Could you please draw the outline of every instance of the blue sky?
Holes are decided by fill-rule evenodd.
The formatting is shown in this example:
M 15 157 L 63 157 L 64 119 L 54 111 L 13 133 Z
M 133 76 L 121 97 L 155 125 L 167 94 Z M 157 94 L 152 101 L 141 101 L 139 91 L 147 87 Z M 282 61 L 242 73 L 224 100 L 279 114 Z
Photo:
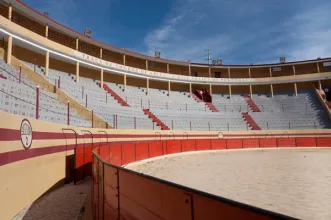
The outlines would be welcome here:
M 93 30 L 93 38 L 117 47 L 132 50 L 136 52 L 153 55 L 155 50 L 161 51 L 161 57 L 171 59 L 196 62 L 206 62 L 206 50 L 210 48 L 212 59 L 221 58 L 225 64 L 273 63 L 278 61 L 280 56 L 286 56 L 288 61 L 307 59 L 314 59 L 318 57 L 331 57 L 331 0 L 325 0 L 191 0 L 55 0 L 24 0 L 24 2 L 41 12 L 46 11 L 50 13 L 50 17 L 80 32 L 84 32 L 85 26 Z

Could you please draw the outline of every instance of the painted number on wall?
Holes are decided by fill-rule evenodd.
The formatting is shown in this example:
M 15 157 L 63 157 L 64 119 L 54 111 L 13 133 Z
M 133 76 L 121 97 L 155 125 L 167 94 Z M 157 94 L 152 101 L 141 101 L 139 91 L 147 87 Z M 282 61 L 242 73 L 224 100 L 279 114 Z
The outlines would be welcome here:
M 20 130 L 21 136 L 21 141 L 24 148 L 25 149 L 29 149 L 31 147 L 32 141 L 32 128 L 30 122 L 26 119 L 24 119 L 21 124 Z

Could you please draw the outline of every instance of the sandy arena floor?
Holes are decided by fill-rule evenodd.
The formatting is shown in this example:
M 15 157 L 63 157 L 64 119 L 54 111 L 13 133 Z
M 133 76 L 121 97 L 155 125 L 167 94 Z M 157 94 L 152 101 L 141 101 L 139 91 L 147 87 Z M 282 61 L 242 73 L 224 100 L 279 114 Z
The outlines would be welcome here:
M 164 158 L 144 163 L 136 163 L 127 166 L 127 168 L 193 188 L 234 200 L 295 217 L 306 219 L 331 219 L 331 148 L 326 149 L 289 149 L 222 151 L 174 156 L 168 156 Z

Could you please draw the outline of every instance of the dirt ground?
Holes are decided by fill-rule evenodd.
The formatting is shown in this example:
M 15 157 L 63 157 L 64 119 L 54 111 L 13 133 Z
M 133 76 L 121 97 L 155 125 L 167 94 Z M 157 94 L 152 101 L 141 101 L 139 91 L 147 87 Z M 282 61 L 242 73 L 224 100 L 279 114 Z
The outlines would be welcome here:
M 302 149 L 245 150 L 227 151 L 217 151 L 206 153 L 178 155 L 179 156 L 170 156 L 144 163 L 134 163 L 125 167 L 133 170 L 160 178 L 203 191 L 252 205 L 269 210 L 304 219 L 331 219 L 331 148 L 323 149 Z
M 84 203 L 91 190 L 91 184 L 92 180 L 88 179 L 80 182 L 76 185 L 72 185 L 74 183 L 66 184 L 46 194 L 34 202 L 31 206 L 27 207 L 12 219 L 15 220 L 77 220 L 80 214 L 80 210 Z

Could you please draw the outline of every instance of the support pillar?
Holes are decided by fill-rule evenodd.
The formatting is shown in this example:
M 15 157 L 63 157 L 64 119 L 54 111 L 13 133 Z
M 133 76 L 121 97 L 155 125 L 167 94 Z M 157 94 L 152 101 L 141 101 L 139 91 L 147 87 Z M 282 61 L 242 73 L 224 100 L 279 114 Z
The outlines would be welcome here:
M 170 97 L 171 87 L 171 83 L 172 82 L 168 81 L 168 94 Z
M 79 80 L 79 64 L 80 66 L 79 61 L 77 61 L 76 64 L 76 81 L 78 84 Z
M 104 71 L 102 68 L 100 74 L 101 74 L 100 79 L 101 77 L 100 82 L 100 87 L 103 88 L 104 80 Z
M 68 101 L 67 108 L 67 125 L 70 125 L 70 101 Z
M 252 85 L 249 86 L 250 90 L 250 97 L 253 98 Z
M 170 68 L 168 63 L 167 66 L 167 73 L 171 72 L 169 70 Z
M 101 60 L 103 57 L 103 50 L 104 49 L 100 48 L 100 55 L 99 56 Z
M 76 49 L 78 52 L 79 48 L 79 40 L 80 39 L 76 38 Z
M 249 70 L 249 78 L 251 78 L 251 68 L 247 69 Z
M 270 66 L 269 70 L 269 74 L 271 78 L 272 76 L 272 70 Z
M 270 89 L 271 97 L 275 96 L 274 95 L 273 89 L 273 85 L 271 83 L 270 85 Z
M 209 73 L 209 77 L 211 78 L 211 68 L 209 67 L 208 69 Z
M 229 87 L 229 96 L 231 100 L 232 93 L 232 89 L 230 84 Z M 228 69 L 228 77 L 230 80 L 231 76 L 231 72 L 229 67 Z
M 293 75 L 296 75 L 296 70 L 294 65 L 292 66 L 293 70 Z
M 36 119 L 39 119 L 39 91 L 40 93 L 39 88 L 39 84 L 36 88 Z
M 48 38 L 48 31 L 49 29 L 48 24 L 46 24 L 45 29 L 45 37 Z
M 127 79 L 127 75 L 125 73 L 124 75 L 124 91 L 126 91 Z
M 146 65 L 145 63 L 146 67 L 146 70 L 148 70 L 148 60 L 146 60 Z
M 11 64 L 12 50 L 12 37 L 10 34 L 8 37 L 7 53 L 7 64 L 11 65 L 9 64 Z
M 297 85 L 298 84 L 294 83 L 294 88 L 295 96 L 299 95 L 298 94 L 297 91 Z
M 12 18 L 12 5 L 10 4 L 8 8 L 8 18 L 11 22 Z
M 189 76 L 191 76 L 191 65 L 189 65 Z
M 48 76 L 49 72 L 49 51 L 46 51 L 45 66 L 45 75 Z
M 317 69 L 317 73 L 320 73 L 320 69 L 318 61 L 316 64 Z
M 209 85 L 209 91 L 211 95 L 212 93 L 212 84 Z
M 321 82 L 319 79 L 318 83 L 318 87 L 321 91 L 322 87 Z
M 191 95 L 192 93 L 192 85 L 193 84 L 189 83 L 189 89 Z
M 126 56 L 127 55 L 123 54 L 123 64 L 125 67 L 126 63 Z
M 146 94 L 149 95 L 149 78 L 147 78 L 146 82 L 147 86 L 146 84 L 147 92 Z

